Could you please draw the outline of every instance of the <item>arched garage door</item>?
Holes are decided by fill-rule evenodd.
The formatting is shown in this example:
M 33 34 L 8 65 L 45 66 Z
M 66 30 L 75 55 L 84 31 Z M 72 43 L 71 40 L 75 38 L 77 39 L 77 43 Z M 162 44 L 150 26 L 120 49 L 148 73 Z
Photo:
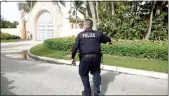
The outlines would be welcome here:
M 53 19 L 50 13 L 46 11 L 42 11 L 44 12 L 40 13 L 39 17 L 37 21 L 37 40 L 43 40 L 51 38 L 54 38 L 54 28 Z

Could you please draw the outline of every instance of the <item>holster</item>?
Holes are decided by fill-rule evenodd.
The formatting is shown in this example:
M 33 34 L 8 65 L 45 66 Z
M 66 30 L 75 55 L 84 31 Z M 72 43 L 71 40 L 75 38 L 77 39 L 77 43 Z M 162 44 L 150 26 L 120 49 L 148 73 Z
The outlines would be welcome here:
M 99 55 L 101 59 L 101 63 L 103 63 L 103 54 L 101 52 Z

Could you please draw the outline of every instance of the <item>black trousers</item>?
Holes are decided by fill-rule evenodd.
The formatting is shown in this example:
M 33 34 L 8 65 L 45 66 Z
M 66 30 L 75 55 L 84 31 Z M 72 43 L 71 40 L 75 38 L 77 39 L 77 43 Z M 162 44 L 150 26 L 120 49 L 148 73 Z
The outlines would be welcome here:
M 101 91 L 100 90 L 101 80 L 100 71 L 101 73 L 100 65 L 101 61 L 101 57 L 99 55 L 95 57 L 82 57 L 80 61 L 79 68 L 79 74 L 81 78 L 84 88 L 84 91 L 88 93 L 91 93 L 91 89 L 89 79 L 89 72 L 93 75 L 94 91 L 95 92 Z

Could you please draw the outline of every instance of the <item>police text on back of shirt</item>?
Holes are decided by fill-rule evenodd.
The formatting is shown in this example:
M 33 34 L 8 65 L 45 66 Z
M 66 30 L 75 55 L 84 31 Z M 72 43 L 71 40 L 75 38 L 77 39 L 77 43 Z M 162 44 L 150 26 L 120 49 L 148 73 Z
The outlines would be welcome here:
M 85 33 L 82 35 L 84 39 L 85 38 L 95 37 L 95 33 Z

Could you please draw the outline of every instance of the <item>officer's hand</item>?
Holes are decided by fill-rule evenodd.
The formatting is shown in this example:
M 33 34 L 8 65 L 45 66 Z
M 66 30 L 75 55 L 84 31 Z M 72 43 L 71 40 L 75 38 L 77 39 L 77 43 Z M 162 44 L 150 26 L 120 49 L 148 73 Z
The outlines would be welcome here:
M 109 42 L 109 45 L 113 44 L 111 43 L 113 42 Z
M 73 59 L 71 64 L 75 66 L 76 66 L 76 61 Z

